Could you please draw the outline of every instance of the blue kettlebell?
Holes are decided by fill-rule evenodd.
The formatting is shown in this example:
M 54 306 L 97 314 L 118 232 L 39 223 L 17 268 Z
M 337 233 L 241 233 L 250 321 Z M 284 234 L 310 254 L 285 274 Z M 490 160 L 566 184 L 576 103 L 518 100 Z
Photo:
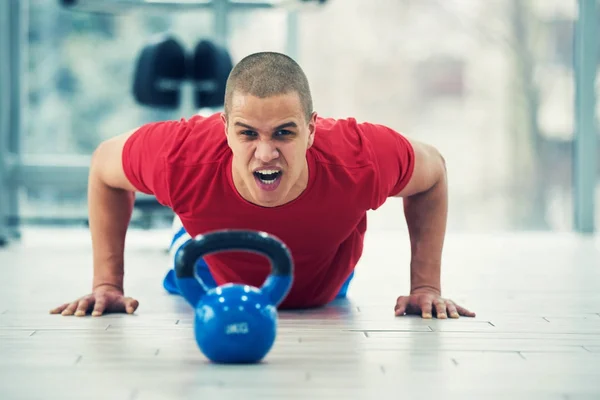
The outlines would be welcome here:
M 212 361 L 218 363 L 255 363 L 263 359 L 270 350 L 275 340 L 277 328 L 277 307 L 289 292 L 292 282 L 293 262 L 287 246 L 275 237 L 263 232 L 247 230 L 220 230 L 196 236 L 180 249 L 176 257 L 174 266 L 177 284 L 183 297 L 195 308 L 194 329 L 196 342 L 205 356 Z M 197 274 L 194 267 L 198 259 L 209 253 L 238 250 L 253 252 L 266 256 L 270 261 L 272 271 L 260 289 L 252 286 L 230 283 L 215 287 L 208 287 Z

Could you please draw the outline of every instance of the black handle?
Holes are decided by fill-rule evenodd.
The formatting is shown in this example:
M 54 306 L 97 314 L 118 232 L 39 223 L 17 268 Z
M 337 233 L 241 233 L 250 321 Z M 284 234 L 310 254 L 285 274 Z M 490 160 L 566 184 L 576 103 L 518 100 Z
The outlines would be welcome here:
M 293 271 L 293 264 L 290 252 L 286 245 L 279 239 L 264 232 L 248 230 L 219 230 L 196 236 L 179 250 L 175 262 L 175 273 L 177 278 L 195 278 L 195 272 L 194 267 L 197 260 L 207 254 L 225 251 L 235 251 L 239 250 L 257 253 L 266 256 L 270 261 L 272 270 L 271 275 L 282 276 L 290 276 Z

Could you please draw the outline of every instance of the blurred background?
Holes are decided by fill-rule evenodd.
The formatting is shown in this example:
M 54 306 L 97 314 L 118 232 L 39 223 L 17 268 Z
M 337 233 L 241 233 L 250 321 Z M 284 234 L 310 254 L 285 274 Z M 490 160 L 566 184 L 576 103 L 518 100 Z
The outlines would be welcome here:
M 2 69 L 12 68 L 12 74 L 3 73 L 2 134 L 1 203 L 6 222 L 2 228 L 5 236 L 18 236 L 20 227 L 42 225 L 85 225 L 87 216 L 86 182 L 89 157 L 99 142 L 149 121 L 187 117 L 201 111 L 192 100 L 191 92 L 183 90 L 180 106 L 168 109 L 140 104 L 131 93 L 137 62 L 143 47 L 157 35 L 171 33 L 190 50 L 202 38 L 224 45 L 234 63 L 249 53 L 262 50 L 285 51 L 302 65 L 311 83 L 316 111 L 322 116 L 356 119 L 384 124 L 439 148 L 447 161 L 450 183 L 449 231 L 591 231 L 600 221 L 600 174 L 598 128 L 597 69 L 600 64 L 598 36 L 585 34 L 599 31 L 600 9 L 592 0 L 456 0 L 371 0 L 287 1 L 273 7 L 191 7 L 189 1 L 170 6 L 149 5 L 121 10 L 86 10 L 56 0 L 3 0 Z M 171 224 L 171 212 L 141 199 L 131 224 L 145 228 Z M 372 223 L 385 230 L 404 226 L 400 201 L 391 201 L 372 215 Z M 95 0 L 97 4 L 137 3 L 135 1 Z M 579 15 L 583 6 L 593 14 Z

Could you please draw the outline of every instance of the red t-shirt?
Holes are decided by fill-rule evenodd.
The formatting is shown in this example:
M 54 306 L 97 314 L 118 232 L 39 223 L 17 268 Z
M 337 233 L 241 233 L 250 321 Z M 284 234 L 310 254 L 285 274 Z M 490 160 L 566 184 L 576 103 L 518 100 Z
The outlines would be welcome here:
M 294 262 L 294 277 L 292 288 L 279 307 L 286 308 L 321 306 L 333 300 L 361 257 L 367 223 L 366 212 L 382 205 L 388 197 L 396 194 L 409 182 L 414 166 L 413 148 L 405 137 L 389 128 L 371 123 L 358 123 L 353 119 L 318 119 L 313 146 L 307 152 L 309 178 L 308 186 L 298 198 L 282 206 L 271 208 L 262 207 L 248 202 L 239 195 L 232 181 L 232 153 L 228 147 L 219 113 L 207 117 L 197 116 L 187 119 L 146 124 L 137 130 L 125 143 L 122 160 L 126 176 L 139 191 L 154 195 L 161 204 L 171 208 L 180 218 L 184 227 L 191 236 L 219 229 L 247 229 L 267 232 L 281 239 L 290 249 Z M 207 255 L 205 259 L 218 285 L 229 282 L 249 284 L 260 288 L 270 272 L 270 264 L 265 257 L 253 253 L 234 251 Z

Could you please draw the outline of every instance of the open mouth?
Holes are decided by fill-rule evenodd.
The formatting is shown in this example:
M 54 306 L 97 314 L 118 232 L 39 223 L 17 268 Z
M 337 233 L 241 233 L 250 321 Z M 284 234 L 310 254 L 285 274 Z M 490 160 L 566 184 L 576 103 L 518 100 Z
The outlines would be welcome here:
M 253 173 L 258 184 L 261 189 L 265 190 L 274 190 L 278 187 L 283 171 L 276 169 L 263 169 L 265 170 L 255 171 Z
M 283 171 L 275 170 L 264 170 L 260 171 L 255 171 L 254 174 L 261 181 L 266 184 L 270 184 L 274 183 L 277 178 L 281 176 L 282 172 Z

